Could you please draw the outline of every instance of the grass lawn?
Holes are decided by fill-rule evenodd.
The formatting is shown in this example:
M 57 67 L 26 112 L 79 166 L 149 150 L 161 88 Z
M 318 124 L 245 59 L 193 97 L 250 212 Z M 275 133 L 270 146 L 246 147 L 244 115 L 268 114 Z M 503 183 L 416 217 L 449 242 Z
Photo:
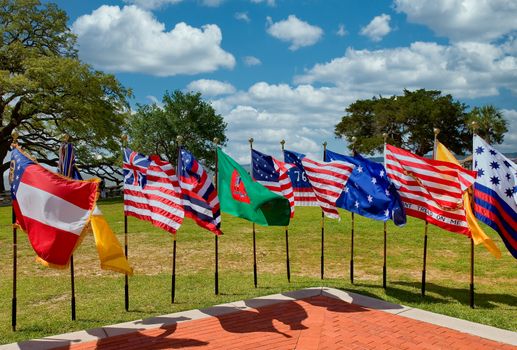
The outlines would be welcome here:
M 321 210 L 314 208 L 298 208 L 290 226 L 289 241 L 291 268 L 291 283 L 287 283 L 285 263 L 285 239 L 284 228 L 257 227 L 258 289 L 253 287 L 252 225 L 246 221 L 223 215 L 223 235 L 219 240 L 219 296 L 214 295 L 214 240 L 212 234 L 199 228 L 187 218 L 177 236 L 177 257 L 176 304 L 170 303 L 172 236 L 137 219 L 129 218 L 129 260 L 135 270 L 135 276 L 129 278 L 130 298 L 130 312 L 124 310 L 124 276 L 100 269 L 92 235 L 87 237 L 74 255 L 76 284 L 77 321 L 70 321 L 70 271 L 45 268 L 34 261 L 35 255 L 24 233 L 18 231 L 18 319 L 16 332 L 11 331 L 12 259 L 11 207 L 1 207 L 0 212 L 0 344 L 91 328 L 132 320 L 308 287 L 327 286 L 346 290 L 510 330 L 517 331 L 517 261 L 509 254 L 496 233 L 487 227 L 486 232 L 494 239 L 504 254 L 498 261 L 481 246 L 475 248 L 475 271 L 476 309 L 469 308 L 470 242 L 466 237 L 429 226 L 427 266 L 427 293 L 425 299 L 420 295 L 424 228 L 423 221 L 410 218 L 407 227 L 399 228 L 388 222 L 387 289 L 382 289 L 383 239 L 383 223 L 356 216 L 355 251 L 355 283 L 351 285 L 349 275 L 351 214 L 342 210 L 342 221 L 325 219 L 325 280 L 320 279 Z M 123 243 L 123 214 L 121 201 L 103 201 L 100 206 L 112 228 Z

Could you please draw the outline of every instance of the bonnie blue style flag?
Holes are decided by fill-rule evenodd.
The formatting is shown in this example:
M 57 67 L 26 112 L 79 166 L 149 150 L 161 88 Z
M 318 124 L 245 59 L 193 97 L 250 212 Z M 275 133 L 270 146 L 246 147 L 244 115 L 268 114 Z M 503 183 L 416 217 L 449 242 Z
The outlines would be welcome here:
M 406 216 L 402 202 L 398 193 L 395 187 L 388 178 L 386 170 L 382 164 L 371 161 L 356 153 L 355 156 L 347 156 L 326 149 L 326 157 L 325 161 L 343 161 L 355 164 L 355 167 L 343 191 L 336 204 L 339 207 L 366 217 L 377 220 L 386 221 L 390 219 L 398 226 L 403 226 L 406 222 Z
M 499 233 L 505 245 L 515 259 L 517 259 L 517 165 L 488 144 L 480 137 L 475 134 L 473 147 L 474 149 L 473 155 L 474 167 L 477 172 L 477 177 L 474 186 L 474 209 L 476 217 Z
M 218 235 L 222 234 L 220 229 L 221 223 L 220 205 L 216 190 L 208 174 L 202 166 L 191 153 L 181 146 L 178 161 L 178 172 L 179 182 L 181 189 L 183 204 L 186 216 L 191 218 L 200 226 Z
M 308 179 L 302 164 L 302 160 L 306 155 L 292 151 L 284 150 L 284 159 L 285 163 L 294 165 L 288 172 L 293 187 L 295 199 L 295 206 L 319 206 L 317 199 L 311 184 Z

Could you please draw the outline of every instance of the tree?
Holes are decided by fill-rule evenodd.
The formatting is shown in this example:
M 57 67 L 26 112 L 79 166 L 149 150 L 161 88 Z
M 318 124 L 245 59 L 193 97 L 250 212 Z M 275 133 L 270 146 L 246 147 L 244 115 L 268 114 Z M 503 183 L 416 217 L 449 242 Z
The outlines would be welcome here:
M 369 100 L 359 100 L 353 103 L 346 109 L 347 113 L 335 127 L 335 136 L 340 137 L 345 137 L 351 145 L 352 137 L 356 137 L 355 148 L 358 152 L 372 154 L 383 151 L 383 132 L 388 134 L 388 143 L 407 149 L 421 156 L 433 150 L 434 135 L 433 128 L 437 128 L 441 130 L 439 138 L 447 143 L 448 148 L 458 154 L 462 154 L 471 146 L 471 137 L 467 125 L 466 105 L 453 99 L 451 95 L 442 95 L 440 91 L 420 89 L 415 91 L 404 90 L 404 96 L 380 97 L 374 97 Z
M 486 140 L 489 144 L 501 144 L 504 139 L 504 134 L 508 131 L 507 122 L 504 118 L 503 113 L 493 105 L 487 105 L 480 107 L 474 107 L 468 117 L 468 122 L 469 126 L 474 120 L 477 125 L 477 134 Z
M 203 100 L 199 92 L 195 93 L 191 92 L 185 93 L 177 90 L 172 93 L 166 92 L 163 97 L 163 109 L 154 104 L 150 105 L 137 105 L 137 112 L 129 118 L 128 129 L 131 145 L 134 149 L 147 154 L 159 154 L 174 165 L 177 161 L 177 148 L 176 139 L 178 135 L 183 136 L 183 145 L 207 166 L 212 167 L 215 161 L 214 149 L 212 145 L 213 139 L 217 137 L 223 146 L 227 140 L 225 135 L 226 125 L 221 115 L 217 114 L 212 106 L 207 102 Z
M 52 165 L 57 165 L 59 144 L 63 134 L 69 134 L 74 142 L 79 166 L 82 171 L 114 180 L 121 181 L 114 176 L 114 167 L 120 156 L 120 137 L 128 109 L 127 99 L 132 93 L 120 84 L 114 76 L 97 71 L 79 61 L 75 47 L 76 39 L 67 26 L 67 15 L 54 4 L 43 4 L 38 0 L 0 0 L 0 32 L 1 36 L 0 61 L 0 160 L 4 160 L 12 142 L 11 133 L 16 129 L 19 134 L 19 144 L 33 154 L 40 162 Z M 10 165 L 5 162 L 0 168 L 1 175 Z M 3 177 L 0 176 L 0 188 L 3 188 Z

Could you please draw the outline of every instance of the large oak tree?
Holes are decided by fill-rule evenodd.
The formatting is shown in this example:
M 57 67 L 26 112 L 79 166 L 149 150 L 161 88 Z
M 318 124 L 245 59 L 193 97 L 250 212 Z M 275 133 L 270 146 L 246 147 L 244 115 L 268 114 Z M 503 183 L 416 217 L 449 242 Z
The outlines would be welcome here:
M 115 165 L 120 156 L 120 137 L 128 110 L 127 98 L 132 93 L 120 84 L 114 76 L 93 69 L 79 60 L 75 49 L 76 39 L 67 26 L 67 15 L 54 4 L 41 2 L 37 0 L 0 0 L 0 160 L 4 160 L 12 141 L 11 134 L 15 128 L 19 135 L 19 144 L 36 156 L 39 161 L 52 165 L 57 164 L 57 153 L 62 135 L 69 134 L 74 142 L 79 166 L 82 171 L 114 180 Z M 0 175 L 9 167 L 8 162 L 0 166 Z M 0 177 L 1 186 L 4 178 Z

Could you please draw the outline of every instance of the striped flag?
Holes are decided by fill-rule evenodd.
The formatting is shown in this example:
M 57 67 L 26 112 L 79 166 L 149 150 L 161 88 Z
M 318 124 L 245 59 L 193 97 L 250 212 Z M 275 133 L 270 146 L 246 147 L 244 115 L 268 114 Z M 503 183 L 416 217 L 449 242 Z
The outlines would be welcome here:
M 474 168 L 479 172 L 474 187 L 474 208 L 476 217 L 499 233 L 505 245 L 513 257 L 517 259 L 517 165 L 488 144 L 481 137 L 474 135 L 474 150 L 473 154 Z
M 58 168 L 58 172 L 67 177 L 78 180 L 83 180 L 76 166 L 75 161 L 75 153 L 72 144 L 64 142 L 60 147 L 59 154 Z
M 289 169 L 295 166 L 280 161 L 271 156 L 262 153 L 252 149 L 252 173 L 253 179 L 267 188 L 274 193 L 281 195 L 288 199 L 290 207 L 290 217 L 293 218 L 294 214 L 295 198 L 292 184 L 288 174 Z
M 295 206 L 319 206 L 316 196 L 310 183 L 307 178 L 306 172 L 303 170 L 302 159 L 306 156 L 303 154 L 286 150 L 284 150 L 284 163 L 294 165 L 290 170 L 289 168 L 288 174 L 292 184 L 294 193 Z
M 220 205 L 216 190 L 210 178 L 205 170 L 190 152 L 181 147 L 178 161 L 179 183 L 181 189 L 183 204 L 186 216 L 191 218 L 200 226 L 218 235 L 222 234 L 220 228 L 221 222 Z
M 71 180 L 50 171 L 30 159 L 19 148 L 14 148 L 11 153 L 11 169 L 10 176 L 12 200 L 18 226 L 26 232 L 30 242 L 35 251 L 44 264 L 54 267 L 65 267 L 68 263 L 71 255 L 88 225 L 96 202 L 98 186 L 98 179 L 83 181 Z
M 302 166 L 312 187 L 318 203 L 326 216 L 330 218 L 339 218 L 336 203 L 342 192 L 355 166 L 354 164 L 342 161 L 322 162 L 318 162 L 305 157 L 302 160 Z
M 151 222 L 154 226 L 161 228 L 173 234 L 175 234 L 183 222 L 184 214 L 184 210 L 181 204 L 181 193 L 177 177 L 173 167 L 170 163 L 162 160 L 157 156 L 148 157 L 129 149 L 125 149 L 123 169 L 124 175 L 124 210 L 126 215 L 132 216 L 142 220 Z
M 470 232 L 467 221 L 463 201 L 463 194 L 473 183 L 476 177 L 476 172 L 465 169 L 458 165 L 452 163 L 420 157 L 408 151 L 386 144 L 385 155 L 385 163 L 388 175 L 397 188 L 404 204 L 407 215 L 419 218 L 446 230 L 470 236 Z

